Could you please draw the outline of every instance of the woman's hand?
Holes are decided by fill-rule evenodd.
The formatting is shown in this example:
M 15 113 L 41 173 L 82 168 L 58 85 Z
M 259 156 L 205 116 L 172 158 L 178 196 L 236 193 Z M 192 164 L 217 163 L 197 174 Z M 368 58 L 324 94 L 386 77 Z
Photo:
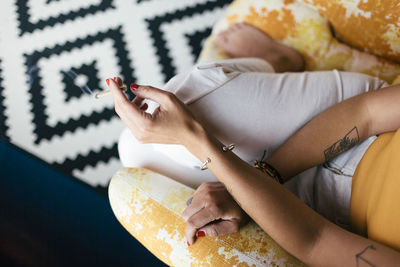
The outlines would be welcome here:
M 193 195 L 191 203 L 186 208 L 183 212 L 183 217 L 187 223 L 186 228 L 186 236 L 187 240 L 190 245 L 194 243 L 195 237 L 210 236 L 217 236 L 231 233 L 238 232 L 240 227 L 246 224 L 249 220 L 248 216 L 235 201 L 221 182 L 207 182 L 200 185 Z
M 203 129 L 183 103 L 172 93 L 149 86 L 139 86 L 135 84 L 131 84 L 130 89 L 136 96 L 131 103 L 119 88 L 122 84 L 122 81 L 119 77 L 114 79 L 106 79 L 114 98 L 115 108 L 116 112 L 124 123 L 132 132 L 139 142 L 144 143 L 181 144 L 186 145 L 193 140 L 196 140 L 196 135 L 202 133 Z M 158 103 L 160 106 L 151 114 L 144 111 L 147 109 L 147 103 L 140 107 L 143 99 L 148 99 Z

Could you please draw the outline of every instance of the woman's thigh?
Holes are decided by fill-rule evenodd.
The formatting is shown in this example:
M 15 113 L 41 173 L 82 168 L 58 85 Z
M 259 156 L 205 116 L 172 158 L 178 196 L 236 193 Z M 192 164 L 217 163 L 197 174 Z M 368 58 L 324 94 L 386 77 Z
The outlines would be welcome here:
M 235 78 L 223 84 L 201 81 L 197 82 L 213 87 L 209 93 L 194 100 L 188 106 L 196 118 L 201 121 L 209 131 L 225 144 L 235 143 L 236 147 L 233 151 L 241 158 L 251 164 L 256 159 L 260 160 L 263 155 L 267 156 L 276 149 L 297 130 L 316 115 L 335 104 L 353 96 L 382 87 L 384 83 L 378 79 L 362 74 L 333 71 L 324 72 L 286 73 L 281 74 L 252 72 L 239 73 Z M 136 141 L 131 134 L 127 134 L 125 130 L 120 139 L 119 150 L 121 160 L 126 167 L 145 167 L 161 173 L 186 184 L 195 187 L 203 182 L 217 179 L 209 171 L 203 172 L 197 167 L 202 163 L 181 146 L 153 144 L 149 145 L 143 145 Z M 180 82 L 175 79 L 174 84 L 179 84 L 181 88 L 173 88 L 187 97 L 193 92 L 188 81 L 195 84 L 197 80 L 189 79 L 183 75 L 179 75 Z M 208 79 L 207 75 L 196 75 L 196 79 Z
M 275 150 L 301 127 L 315 116 L 331 106 L 358 94 L 381 88 L 385 83 L 376 78 L 362 74 L 333 71 L 320 72 L 288 73 L 279 74 L 271 73 L 243 73 L 224 85 L 189 105 L 190 111 L 220 140 L 225 144 L 236 143 L 235 153 L 250 164 L 256 159 L 260 159 L 265 152 L 267 156 Z
M 193 161 L 194 156 L 181 146 L 173 145 L 151 144 L 141 144 L 133 135 L 128 128 L 125 128 L 121 134 L 118 145 L 119 156 L 124 167 L 137 168 L 145 168 L 169 177 L 181 183 L 193 188 L 197 188 L 201 183 L 209 181 L 218 181 L 209 170 L 202 171 L 197 167 L 200 166 L 200 162 L 189 164 L 187 162 Z

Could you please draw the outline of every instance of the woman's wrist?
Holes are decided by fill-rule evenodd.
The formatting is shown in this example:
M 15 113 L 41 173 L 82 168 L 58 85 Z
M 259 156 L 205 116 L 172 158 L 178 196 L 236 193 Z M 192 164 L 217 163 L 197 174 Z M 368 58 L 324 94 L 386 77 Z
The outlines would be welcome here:
M 199 142 L 206 139 L 208 134 L 207 134 L 206 130 L 198 121 L 194 121 L 184 135 L 183 139 L 182 140 L 182 145 L 183 145 L 189 150 L 199 145 Z
M 205 161 L 209 156 L 210 150 L 213 150 L 213 147 L 217 145 L 218 140 L 211 135 L 200 123 L 196 121 L 193 125 L 190 130 L 186 135 L 182 143 L 186 148 L 189 151 L 201 161 Z

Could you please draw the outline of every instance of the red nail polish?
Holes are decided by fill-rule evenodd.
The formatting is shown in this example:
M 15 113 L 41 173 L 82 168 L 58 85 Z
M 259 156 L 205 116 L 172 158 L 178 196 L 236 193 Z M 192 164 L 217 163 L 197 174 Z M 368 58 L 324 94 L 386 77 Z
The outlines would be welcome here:
M 130 89 L 136 91 L 139 87 L 137 84 L 131 83 L 130 85 Z
M 117 77 L 114 77 L 113 79 L 116 83 L 117 81 Z
M 204 237 L 205 236 L 205 232 L 203 231 L 198 231 L 196 235 L 198 236 L 196 237 Z
M 110 79 L 106 79 L 106 82 L 109 87 L 110 84 Z
M 187 244 L 190 248 L 190 244 L 187 240 Z

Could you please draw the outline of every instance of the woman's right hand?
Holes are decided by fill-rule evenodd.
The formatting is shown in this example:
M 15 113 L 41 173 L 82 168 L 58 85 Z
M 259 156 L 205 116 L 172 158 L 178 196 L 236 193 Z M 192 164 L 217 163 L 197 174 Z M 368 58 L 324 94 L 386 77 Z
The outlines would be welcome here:
M 139 142 L 144 143 L 177 144 L 188 146 L 196 145 L 200 137 L 204 135 L 205 131 L 198 121 L 197 122 L 184 103 L 183 103 L 172 93 L 156 88 L 149 86 L 140 86 L 135 84 L 131 84 L 130 89 L 137 96 L 131 103 L 119 88 L 123 82 L 119 77 L 115 80 L 109 79 L 106 80 L 114 98 L 115 110 L 123 122 L 128 127 Z M 147 109 L 140 106 L 144 99 L 148 99 L 158 103 L 159 107 L 151 114 L 144 111 Z
M 237 232 L 239 231 L 240 227 L 248 223 L 249 217 L 230 195 L 223 183 L 219 182 L 207 182 L 200 185 L 193 195 L 192 200 L 183 212 L 183 217 L 187 223 L 186 228 L 186 236 L 187 240 L 190 245 L 194 243 L 195 237 L 210 236 L 217 236 Z

